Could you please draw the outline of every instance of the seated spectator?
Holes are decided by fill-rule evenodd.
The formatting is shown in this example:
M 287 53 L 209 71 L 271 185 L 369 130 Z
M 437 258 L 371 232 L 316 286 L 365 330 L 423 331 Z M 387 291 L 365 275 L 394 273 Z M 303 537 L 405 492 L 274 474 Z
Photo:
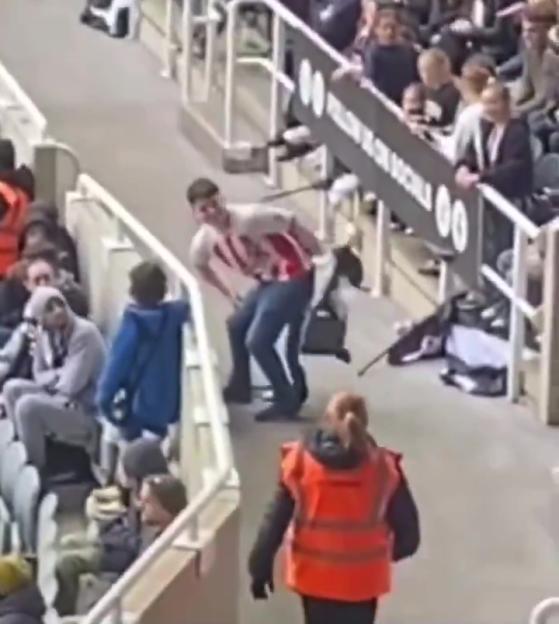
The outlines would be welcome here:
M 18 242 L 25 223 L 29 202 L 33 199 L 34 185 L 33 176 L 29 169 L 25 167 L 15 168 L 15 151 L 11 141 L 3 139 L 0 143 L 0 279 L 5 277 L 9 269 L 19 259 L 19 251 Z
M 523 121 L 513 118 L 511 114 L 511 96 L 507 87 L 494 81 L 483 90 L 481 98 L 483 113 L 479 132 L 468 145 L 465 155 L 457 164 L 456 183 L 463 189 L 471 189 L 481 182 L 490 185 L 507 198 L 523 206 L 525 198 L 532 192 L 533 166 L 529 132 L 527 126 Z M 484 222 L 484 236 L 486 248 L 486 261 L 495 262 L 499 254 L 512 246 L 512 224 L 495 209 L 486 211 Z
M 60 223 L 60 214 L 58 208 L 54 203 L 47 201 L 38 199 L 31 203 L 29 209 L 29 220 L 36 216 L 41 216 L 49 223 L 45 226 L 49 233 L 51 241 L 61 255 L 61 266 L 65 266 L 66 270 L 71 273 L 76 281 L 79 282 L 79 267 L 77 250 L 76 245 L 74 240 L 64 225 Z
M 87 299 L 81 287 L 76 284 L 71 274 L 60 268 L 57 261 L 58 254 L 55 248 L 49 245 L 40 246 L 28 249 L 23 259 L 12 267 L 6 279 L 0 282 L 0 343 L 2 336 L 9 339 L 10 333 L 22 322 L 25 307 L 34 288 L 40 285 L 55 286 L 61 290 L 73 311 L 79 316 L 87 317 L 89 310 Z
M 429 125 L 440 128 L 445 128 L 453 124 L 460 99 L 460 94 L 453 81 L 449 59 L 443 51 L 433 48 L 421 53 L 418 60 L 418 71 L 425 89 L 426 98 L 425 107 L 425 112 Z
M 363 76 L 371 81 L 379 91 L 396 104 L 400 106 L 404 90 L 412 83 L 418 80 L 417 65 L 417 54 L 414 48 L 401 40 L 401 21 L 398 13 L 391 9 L 379 9 L 376 14 L 376 22 L 374 28 L 374 40 L 364 49 L 364 59 Z
M 97 399 L 101 411 L 107 422 L 105 426 L 103 467 L 109 478 L 112 473 L 118 451 L 118 440 L 130 440 L 147 433 L 162 438 L 167 435 L 169 426 L 178 422 L 180 413 L 182 325 L 188 320 L 188 305 L 183 301 L 164 301 L 167 291 L 167 278 L 160 266 L 152 262 L 142 262 L 130 272 L 130 293 L 133 301 L 126 309 L 110 350 L 108 359 L 99 383 Z
M 125 514 L 114 520 L 99 524 L 97 540 L 83 541 L 79 547 L 62 552 L 57 567 L 59 590 L 55 605 L 60 616 L 76 614 L 81 576 L 85 574 L 99 575 L 103 573 L 122 574 L 147 546 L 162 533 L 186 505 L 186 492 L 182 483 L 168 474 L 167 467 L 159 446 L 153 441 L 137 440 L 126 449 L 121 462 L 122 487 L 128 492 L 129 504 Z
M 446 25 L 442 27 L 440 34 L 435 34 L 431 42 L 446 52 L 450 60 L 453 73 L 459 74 L 463 64 L 473 53 L 482 51 L 492 58 L 496 63 L 500 63 L 515 55 L 518 47 L 518 28 L 514 16 L 502 11 L 516 0 L 464 0 L 456 5 L 456 9 L 447 13 L 446 18 Z
M 523 69 L 515 98 L 515 111 L 520 114 L 525 114 L 544 109 L 546 104 L 550 88 L 548 81 L 550 77 L 546 72 L 544 61 L 548 44 L 547 33 L 554 22 L 555 16 L 547 11 L 539 9 L 537 4 L 526 8 L 522 20 L 522 34 L 524 46 L 522 54 L 523 58 Z M 542 8 L 547 10 L 547 4 Z
M 75 316 L 61 292 L 54 287 L 40 286 L 34 291 L 28 304 L 29 313 L 37 322 L 36 342 L 34 346 L 32 380 L 12 379 L 5 384 L 3 391 L 6 413 L 15 425 L 16 433 L 26 448 L 29 461 L 40 469 L 46 468 L 46 438 L 86 449 L 90 454 L 95 450 L 97 433 L 96 420 L 97 411 L 94 399 L 95 391 L 105 358 L 105 348 L 101 334 L 93 322 Z
M 0 556 L 0 624 L 43 624 L 43 618 L 46 610 L 42 595 L 33 579 L 33 574 L 31 566 L 22 556 L 13 554 Z
M 412 83 L 404 91 L 402 99 L 402 109 L 405 123 L 409 126 L 411 130 L 415 133 L 420 129 L 428 125 L 428 121 L 425 110 L 426 100 L 426 89 L 422 83 Z
M 33 201 L 35 194 L 35 181 L 33 171 L 26 165 L 16 166 L 16 158 L 15 149 L 12 141 L 8 139 L 0 139 L 0 181 L 14 188 L 21 190 L 25 195 L 28 201 Z
M 58 224 L 56 207 L 46 202 L 39 201 L 31 204 L 19 242 L 20 253 L 26 254 L 28 248 L 36 248 L 42 246 L 49 246 L 56 250 L 57 256 L 57 262 L 60 268 L 71 274 L 75 280 L 79 282 L 79 275 L 76 246 L 74 242 L 66 230 Z
M 362 11 L 362 5 L 361 0 L 315 0 L 310 3 L 310 25 L 330 46 L 339 51 L 343 51 L 351 45 L 355 40 Z
M 9 379 L 14 378 L 27 379 L 31 377 L 32 361 L 32 347 L 34 343 L 36 322 L 31 316 L 31 312 L 25 312 L 26 305 L 30 296 L 38 286 L 53 286 L 59 288 L 73 312 L 79 316 L 86 317 L 88 313 L 88 304 L 87 299 L 81 288 L 75 283 L 70 275 L 62 271 L 58 271 L 54 259 L 55 254 L 49 253 L 49 249 L 43 249 L 35 255 L 25 259 L 19 263 L 19 270 L 21 274 L 16 280 L 14 276 L 0 284 L 0 293 L 4 293 L 8 285 L 12 285 L 13 295 L 19 297 L 19 302 L 16 298 L 12 302 L 17 302 L 17 306 L 11 312 L 11 318 L 6 314 L 5 318 L 12 320 L 18 318 L 20 323 L 13 329 L 6 326 L 0 327 L 0 334 L 5 333 L 7 340 L 0 350 L 0 388 Z M 23 292 L 18 292 L 16 284 L 21 284 Z

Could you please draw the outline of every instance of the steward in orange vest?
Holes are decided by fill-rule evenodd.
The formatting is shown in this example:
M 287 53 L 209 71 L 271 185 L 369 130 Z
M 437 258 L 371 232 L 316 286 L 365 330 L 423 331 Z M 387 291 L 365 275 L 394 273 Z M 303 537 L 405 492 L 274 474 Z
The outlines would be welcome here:
M 400 456 L 378 446 L 366 431 L 368 420 L 365 403 L 362 397 L 347 393 L 338 393 L 331 400 L 321 427 L 306 440 L 285 445 L 282 450 L 280 485 L 270 511 L 266 517 L 250 556 L 249 569 L 252 579 L 252 592 L 255 598 L 267 598 L 268 590 L 273 592 L 273 564 L 275 555 L 286 535 L 286 582 L 290 588 L 301 596 L 307 624 L 373 624 L 378 598 L 391 590 L 391 562 L 413 555 L 419 546 L 419 525 L 417 509 L 400 465 Z
M 7 139 L 0 139 L 0 279 L 4 278 L 8 270 L 19 258 L 19 239 L 23 231 L 28 210 L 29 204 L 34 199 L 34 177 L 30 169 L 26 165 L 15 168 L 15 150 L 12 142 Z

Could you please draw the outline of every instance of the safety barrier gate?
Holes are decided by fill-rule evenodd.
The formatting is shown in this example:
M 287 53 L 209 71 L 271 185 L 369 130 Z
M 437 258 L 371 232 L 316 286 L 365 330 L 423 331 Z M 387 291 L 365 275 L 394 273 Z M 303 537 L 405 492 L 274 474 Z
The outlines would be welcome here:
M 239 529 L 237 520 L 239 505 L 239 481 L 234 465 L 228 426 L 228 414 L 223 402 L 206 321 L 206 312 L 198 281 L 171 252 L 165 247 L 121 204 L 93 178 L 80 172 L 79 160 L 72 150 L 49 137 L 46 120 L 4 67 L 0 66 L 0 109 L 1 135 L 14 141 L 21 161 L 33 167 L 37 182 L 37 196 L 57 202 L 67 226 L 75 236 L 83 273 L 83 283 L 91 302 L 92 316 L 106 335 L 111 336 L 127 298 L 128 270 L 141 259 L 157 259 L 167 273 L 173 296 L 187 298 L 191 311 L 191 322 L 185 331 L 183 354 L 183 403 L 181 408 L 180 441 L 181 474 L 187 485 L 189 496 L 188 506 L 165 532 L 147 549 L 80 621 L 86 624 L 137 622 L 150 620 L 151 614 L 137 613 L 134 600 L 128 600 L 129 595 L 165 554 L 175 550 L 188 554 L 193 572 L 184 581 L 184 589 L 191 595 L 188 618 L 180 616 L 183 623 L 202 621 L 207 617 L 206 608 L 217 608 L 208 601 L 196 608 L 196 602 L 204 576 L 211 573 L 211 558 L 207 560 L 206 554 L 226 539 L 227 561 L 219 564 L 230 578 L 236 578 L 238 567 Z M 230 580 L 227 594 L 219 598 L 230 624 L 236 623 L 238 592 L 235 582 Z

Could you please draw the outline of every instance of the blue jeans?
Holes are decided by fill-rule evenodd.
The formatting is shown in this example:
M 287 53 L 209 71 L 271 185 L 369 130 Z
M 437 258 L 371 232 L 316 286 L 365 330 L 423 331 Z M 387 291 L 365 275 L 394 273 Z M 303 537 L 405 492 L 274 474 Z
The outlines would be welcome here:
M 300 392 L 305 382 L 304 373 L 299 360 L 302 333 L 306 315 L 312 297 L 313 279 L 311 272 L 302 277 L 285 282 L 268 282 L 259 284 L 247 294 L 241 305 L 228 320 L 228 330 L 233 362 L 233 372 L 228 386 L 242 391 L 249 391 L 251 386 L 250 373 L 250 355 L 253 356 L 272 386 L 276 408 L 288 415 L 295 414 L 300 406 Z M 289 381 L 283 364 L 276 351 L 275 344 L 282 331 L 287 325 L 289 330 L 286 348 L 286 358 L 293 384 Z

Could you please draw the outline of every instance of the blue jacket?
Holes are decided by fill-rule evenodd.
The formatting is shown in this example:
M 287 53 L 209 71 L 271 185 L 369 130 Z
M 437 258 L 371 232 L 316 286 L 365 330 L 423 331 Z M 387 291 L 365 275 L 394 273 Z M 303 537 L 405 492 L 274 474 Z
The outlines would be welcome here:
M 114 401 L 118 393 L 132 385 L 134 389 L 132 400 L 132 422 L 118 423 L 134 430 L 146 429 L 160 435 L 165 435 L 169 424 L 176 423 L 180 419 L 182 348 L 182 326 L 189 318 L 189 308 L 185 301 L 163 302 L 155 308 L 143 308 L 132 304 L 127 307 L 115 336 L 98 388 L 97 401 L 102 412 L 109 420 L 113 420 Z

